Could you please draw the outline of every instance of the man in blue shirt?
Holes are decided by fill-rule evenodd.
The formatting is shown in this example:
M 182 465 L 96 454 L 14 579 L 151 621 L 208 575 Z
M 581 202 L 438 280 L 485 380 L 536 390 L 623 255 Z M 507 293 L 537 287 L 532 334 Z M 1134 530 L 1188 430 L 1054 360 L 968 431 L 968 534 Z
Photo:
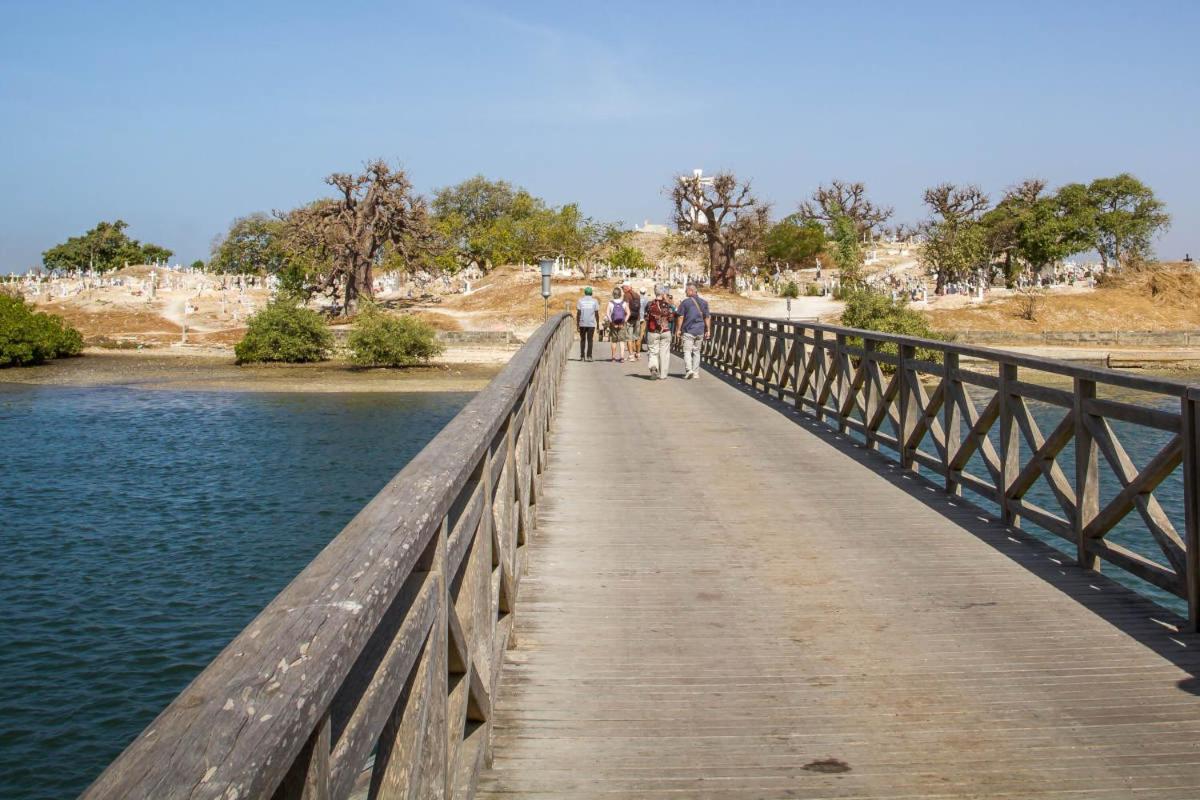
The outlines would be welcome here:
M 699 370 L 703 345 L 711 336 L 711 320 L 708 303 L 698 295 L 695 286 L 689 285 L 686 290 L 686 297 L 677 308 L 676 338 L 682 338 L 682 344 L 685 379 L 697 379 Z

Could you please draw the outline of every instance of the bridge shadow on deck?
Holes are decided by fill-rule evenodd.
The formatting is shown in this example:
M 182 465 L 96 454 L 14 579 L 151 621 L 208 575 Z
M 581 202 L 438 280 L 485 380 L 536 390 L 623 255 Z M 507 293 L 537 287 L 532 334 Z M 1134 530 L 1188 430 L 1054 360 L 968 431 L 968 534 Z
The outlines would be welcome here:
M 839 433 L 811 415 L 740 381 L 708 363 L 701 364 L 705 373 L 776 411 L 849 458 L 945 518 L 1119 630 L 1193 677 L 1178 681 L 1177 689 L 1200 696 L 1200 635 L 1184 633 L 1186 622 L 1180 616 L 1101 573 L 1086 571 L 1075 565 L 1069 556 L 1020 529 L 1005 526 L 985 509 L 966 498 L 947 495 L 941 486 L 920 474 L 902 468 L 899 463 L 871 450 L 848 435 Z

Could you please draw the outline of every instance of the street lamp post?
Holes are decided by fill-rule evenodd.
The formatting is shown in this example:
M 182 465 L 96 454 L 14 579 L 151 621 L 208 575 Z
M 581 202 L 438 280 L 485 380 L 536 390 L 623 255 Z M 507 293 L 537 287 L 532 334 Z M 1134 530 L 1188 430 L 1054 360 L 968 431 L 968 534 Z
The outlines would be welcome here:
M 541 292 L 544 302 L 544 319 L 548 319 L 548 301 L 551 295 L 551 278 L 554 266 L 554 260 L 548 258 L 544 258 L 539 261 L 541 276 Z

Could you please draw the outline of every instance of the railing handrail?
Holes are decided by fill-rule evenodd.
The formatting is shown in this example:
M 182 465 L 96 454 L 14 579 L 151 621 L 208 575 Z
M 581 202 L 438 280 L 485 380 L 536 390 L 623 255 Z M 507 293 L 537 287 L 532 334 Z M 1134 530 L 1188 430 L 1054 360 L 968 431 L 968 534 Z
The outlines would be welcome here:
M 156 718 L 83 794 L 85 798 L 310 796 L 278 788 L 315 740 L 323 736 L 323 759 L 328 782 L 331 705 L 391 611 L 424 554 L 440 540 L 444 560 L 447 521 L 466 500 L 491 509 L 491 499 L 472 479 L 490 488 L 503 467 L 515 487 L 520 466 L 513 466 L 516 427 L 533 417 L 548 418 L 550 401 L 540 410 L 528 395 L 536 377 L 543 392 L 547 370 L 561 368 L 568 315 L 560 312 L 538 329 L 497 376 L 452 419 Z M 494 463 L 489 454 L 508 424 L 508 441 Z M 439 575 L 444 594 L 449 576 Z
M 713 316 L 781 325 L 798 326 L 831 334 L 873 339 L 877 341 L 926 349 L 935 349 L 968 357 L 1007 363 L 1031 369 L 1132 389 L 1168 395 L 1177 398 L 1192 397 L 1200 400 L 1200 387 L 1171 379 L 1133 375 L 1102 367 L 1084 366 L 1048 357 L 1033 356 L 987 346 L 960 344 L 947 341 L 847 327 L 796 319 L 790 320 L 772 317 L 714 312 Z
M 1101 559 L 1188 602 L 1187 629 L 1200 631 L 1200 387 L 1173 380 L 1135 376 L 996 349 L 811 322 L 730 314 L 714 314 L 713 334 L 705 353 L 715 367 L 844 434 L 860 437 L 866 447 L 877 452 L 892 451 L 903 470 L 927 470 L 943 479 L 946 493 L 959 496 L 966 489 L 997 505 L 1002 523 L 1018 528 L 1024 519 L 1074 545 L 1079 566 L 1096 570 Z M 1127 454 L 1112 420 L 1165 434 L 1156 453 L 1140 467 Z M 1171 518 L 1153 494 L 1164 480 L 1183 469 L 1183 515 Z M 1145 553 L 1107 536 L 1136 510 L 1150 539 Z M 1097 391 L 1102 385 L 1132 389 L 1179 403 L 1176 410 L 1103 397 Z M 1043 432 L 1026 401 L 1042 402 L 1065 410 L 1053 429 Z M 1071 389 L 1021 379 L 1021 368 L 1071 378 Z M 994 376 L 960 364 L 961 356 L 992 362 L 998 369 Z M 1052 497 L 1048 508 L 1037 504 L 1027 494 L 1043 482 Z M 1116 496 L 1101 498 L 1101 472 L 1116 477 Z M 984 406 L 978 407 L 966 387 L 979 387 L 991 393 Z M 1066 468 L 1057 461 L 1071 443 L 1076 462 Z

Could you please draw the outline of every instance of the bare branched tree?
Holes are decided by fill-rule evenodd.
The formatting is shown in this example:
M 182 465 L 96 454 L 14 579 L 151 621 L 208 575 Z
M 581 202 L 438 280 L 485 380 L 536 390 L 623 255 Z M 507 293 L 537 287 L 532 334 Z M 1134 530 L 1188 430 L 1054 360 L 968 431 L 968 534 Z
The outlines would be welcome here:
M 1036 178 L 1023 180 L 1020 184 L 1008 188 L 1003 195 L 1001 203 L 1007 200 L 1012 201 L 1017 201 L 1027 204 L 1032 204 L 1038 200 L 1047 187 L 1046 181 Z
M 802 221 L 817 221 L 829 228 L 837 216 L 846 216 L 852 220 L 859 238 L 871 235 L 893 216 L 894 208 L 875 205 L 867 198 L 865 186 L 862 182 L 848 182 L 834 179 L 829 186 L 819 186 L 814 192 L 811 199 L 800 203 L 798 213 Z
M 675 224 L 681 233 L 693 232 L 702 236 L 708 249 L 711 285 L 731 289 L 736 287 L 737 268 L 735 258 L 737 251 L 754 249 L 767 221 L 770 207 L 753 196 L 749 181 L 742 183 L 731 173 L 722 172 L 710 179 L 692 175 L 679 175 L 671 188 Z
M 947 182 L 927 189 L 924 193 L 924 202 L 932 211 L 944 220 L 959 221 L 975 219 L 988 208 L 989 198 L 977 185 L 956 186 Z
M 366 164 L 361 174 L 335 173 L 326 178 L 326 183 L 335 188 L 337 196 L 301 207 L 282 216 L 287 223 L 289 238 L 294 246 L 313 255 L 315 260 L 330 265 L 314 288 L 343 298 L 347 314 L 354 312 L 360 298 L 372 296 L 373 272 L 386 248 L 405 262 L 414 260 L 432 245 L 433 239 L 425 200 L 414 193 L 404 170 L 392 168 L 380 158 Z

